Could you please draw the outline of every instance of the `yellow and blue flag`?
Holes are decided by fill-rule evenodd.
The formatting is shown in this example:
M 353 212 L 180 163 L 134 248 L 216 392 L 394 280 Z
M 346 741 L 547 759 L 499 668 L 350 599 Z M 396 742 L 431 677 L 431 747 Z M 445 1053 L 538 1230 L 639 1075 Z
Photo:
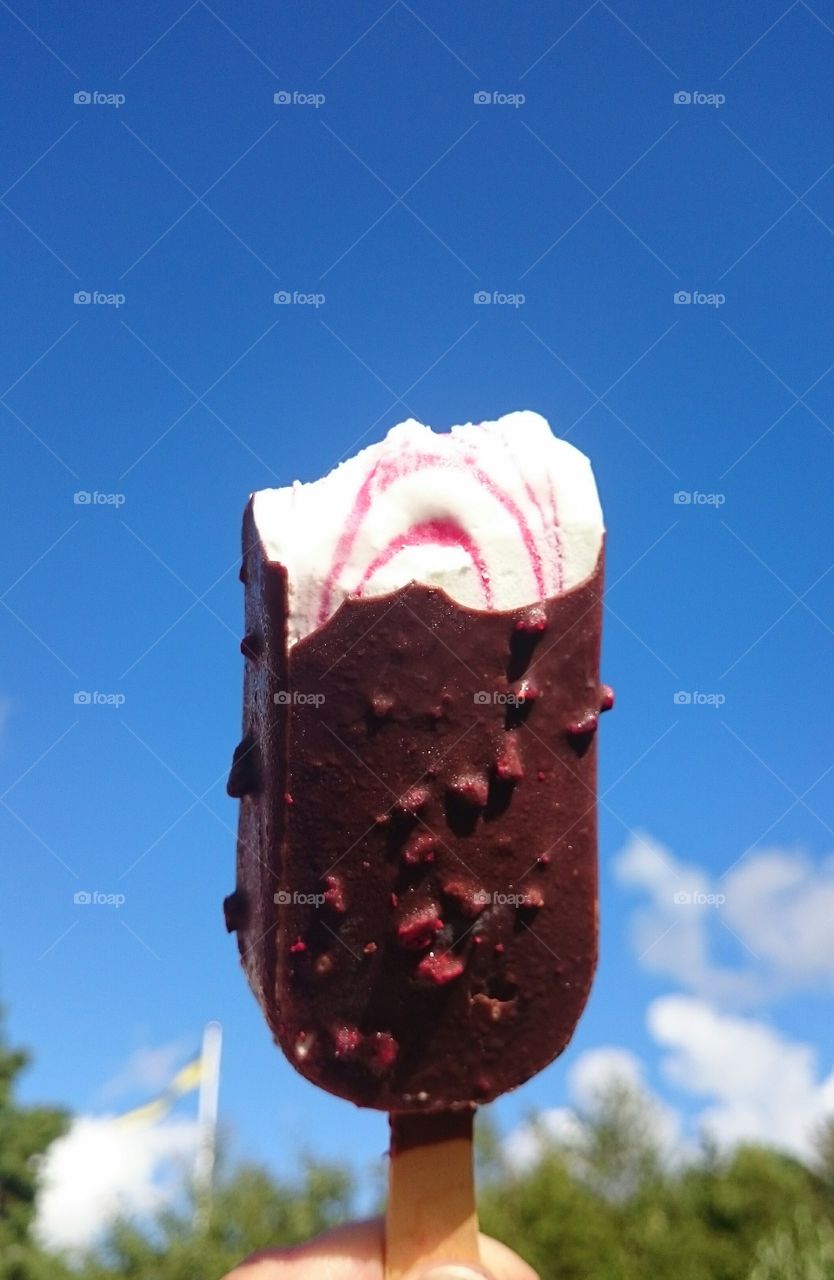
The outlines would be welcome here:
M 204 1072 L 203 1056 L 200 1054 L 181 1068 L 174 1076 L 164 1091 L 154 1099 L 117 1117 L 117 1123 L 128 1126 L 153 1124 L 163 1118 L 180 1098 L 199 1088 Z

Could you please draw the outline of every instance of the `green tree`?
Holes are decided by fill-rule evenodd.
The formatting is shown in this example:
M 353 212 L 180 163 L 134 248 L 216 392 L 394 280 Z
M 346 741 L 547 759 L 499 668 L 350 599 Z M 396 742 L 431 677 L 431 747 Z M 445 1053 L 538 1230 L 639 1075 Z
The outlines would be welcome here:
M 824 1220 L 814 1220 L 804 1208 L 795 1214 L 792 1223 L 764 1239 L 757 1248 L 755 1261 L 748 1280 L 834 1280 L 834 1228 Z
M 18 1077 L 28 1064 L 29 1058 L 25 1051 L 8 1048 L 3 1034 L 2 1012 L 0 1008 L 0 1280 L 58 1280 L 61 1271 L 31 1241 L 31 1229 L 34 1217 L 37 1188 L 37 1163 L 49 1144 L 65 1131 L 67 1123 L 64 1113 L 54 1108 L 21 1106 L 16 1100 L 15 1090 Z
M 653 1186 L 662 1175 L 663 1157 L 658 1136 L 658 1125 L 649 1100 L 622 1080 L 615 1079 L 597 1093 L 588 1107 L 577 1112 L 573 1136 L 565 1137 L 563 1145 L 576 1178 L 606 1201 L 614 1203 L 628 1202 Z
M 665 1177 L 663 1156 L 657 1136 L 657 1123 L 648 1099 L 621 1082 L 614 1082 L 597 1093 L 587 1108 L 573 1114 L 558 1141 L 538 1125 L 539 1157 L 530 1168 L 515 1172 L 504 1166 L 486 1187 L 482 1202 L 485 1227 L 518 1251 L 547 1280 L 623 1280 L 640 1274 L 639 1258 L 628 1239 L 631 1225 L 643 1232 L 650 1224 L 643 1207 L 652 1203 Z
M 596 1098 L 593 1106 L 565 1128 L 565 1138 L 558 1143 L 542 1134 L 539 1157 L 524 1170 L 496 1169 L 494 1161 L 481 1199 L 484 1227 L 514 1248 L 537 1269 L 544 1280 L 679 1280 L 771 1280 L 774 1270 L 751 1278 L 751 1270 L 778 1249 L 792 1248 L 797 1258 L 815 1257 L 809 1236 L 798 1236 L 796 1226 L 804 1213 L 814 1222 L 834 1226 L 834 1207 L 822 1177 L 795 1159 L 761 1147 L 741 1147 L 724 1157 L 708 1146 L 671 1165 L 656 1141 L 657 1125 L 646 1100 L 618 1085 Z M 829 1280 L 828 1274 L 807 1270 L 807 1280 Z
M 834 1205 L 834 1116 L 830 1116 L 820 1126 L 816 1134 L 815 1146 L 816 1150 L 813 1166 L 818 1173 L 833 1207 Z
M 611 1280 L 617 1273 L 608 1269 L 617 1256 L 616 1223 L 610 1206 L 572 1175 L 563 1152 L 554 1146 L 547 1146 L 533 1167 L 521 1173 L 508 1172 L 484 1186 L 480 1199 L 482 1229 L 502 1240 L 515 1250 L 538 1271 L 543 1280 Z
M 723 1158 L 707 1150 L 656 1185 L 650 1195 L 642 1195 L 625 1216 L 623 1246 L 639 1265 L 655 1274 L 689 1280 L 746 1280 L 761 1239 L 787 1225 L 798 1210 L 820 1206 L 816 1180 L 809 1170 L 790 1157 L 762 1148 L 748 1145 Z
M 765 1147 L 748 1145 L 724 1154 L 710 1144 L 672 1158 L 658 1136 L 657 1115 L 648 1098 L 617 1083 L 596 1095 L 587 1109 L 572 1116 L 557 1140 L 540 1125 L 536 1157 L 522 1168 L 509 1164 L 490 1116 L 481 1117 L 476 1144 L 482 1227 L 514 1248 L 548 1280 L 739 1280 L 834 1280 L 834 1121 L 820 1129 L 815 1157 L 807 1164 Z M 272 1246 L 297 1244 L 351 1217 L 355 1206 L 353 1177 L 342 1167 L 302 1159 L 298 1177 L 280 1181 L 255 1164 L 221 1167 L 208 1218 L 197 1216 L 193 1189 L 184 1184 L 178 1202 L 149 1222 L 117 1222 L 86 1258 L 63 1259 L 45 1254 L 31 1241 L 39 1157 L 67 1125 L 59 1110 L 19 1106 L 13 1090 L 28 1057 L 7 1047 L 0 1034 L 0 1280 L 219 1280 L 249 1253 Z

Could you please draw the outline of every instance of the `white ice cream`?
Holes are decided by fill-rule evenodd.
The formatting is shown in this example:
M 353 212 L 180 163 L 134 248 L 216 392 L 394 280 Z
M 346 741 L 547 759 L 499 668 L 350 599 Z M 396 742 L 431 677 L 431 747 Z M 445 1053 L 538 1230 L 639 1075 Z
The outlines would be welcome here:
M 455 602 L 478 609 L 508 610 L 566 591 L 586 579 L 596 566 L 604 531 L 602 512 L 589 460 L 569 443 L 554 437 L 546 420 L 534 412 L 513 412 L 494 422 L 454 427 L 442 434 L 411 419 L 391 429 L 385 439 L 365 449 L 316 482 L 260 491 L 254 495 L 254 518 L 265 556 L 286 566 L 289 586 L 289 641 L 291 645 L 324 623 L 347 596 L 379 596 L 414 581 L 442 588 Z

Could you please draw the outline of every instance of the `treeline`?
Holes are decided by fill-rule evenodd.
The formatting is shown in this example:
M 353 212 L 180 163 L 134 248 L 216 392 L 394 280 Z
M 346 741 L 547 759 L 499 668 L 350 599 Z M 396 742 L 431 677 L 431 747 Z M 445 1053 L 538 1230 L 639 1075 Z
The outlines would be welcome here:
M 522 1168 L 509 1162 L 487 1119 L 481 1122 L 478 1152 L 482 1228 L 507 1243 L 549 1280 L 834 1280 L 834 1123 L 819 1132 L 815 1158 L 807 1164 L 764 1147 L 741 1147 L 726 1155 L 708 1146 L 671 1158 L 642 1099 L 623 1087 L 611 1086 L 558 1142 L 542 1135 Z M 353 1174 L 342 1167 L 306 1161 L 293 1182 L 282 1181 L 260 1167 L 241 1165 L 221 1171 L 208 1222 L 197 1229 L 188 1186 L 184 1186 L 181 1207 L 163 1212 L 154 1223 L 117 1223 L 89 1256 L 71 1261 L 44 1253 L 32 1239 L 39 1156 L 67 1124 L 61 1112 L 21 1107 L 15 1103 L 14 1084 L 27 1056 L 0 1046 L 0 1280 L 218 1280 L 251 1250 L 300 1242 L 354 1216 L 358 1188 Z

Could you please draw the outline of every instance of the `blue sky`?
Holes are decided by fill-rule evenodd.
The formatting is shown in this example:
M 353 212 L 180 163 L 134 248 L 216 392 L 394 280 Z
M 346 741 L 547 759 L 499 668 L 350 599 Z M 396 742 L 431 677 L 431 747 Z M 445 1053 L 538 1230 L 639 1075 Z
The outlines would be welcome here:
M 3 488 L 7 522 L 3 606 L 2 886 L 7 908 L 0 976 L 12 1036 L 37 1055 L 24 1092 L 90 1114 L 135 1102 L 215 1017 L 227 1031 L 221 1111 L 238 1150 L 288 1170 L 299 1148 L 368 1161 L 385 1147 L 384 1117 L 360 1112 L 307 1086 L 272 1046 L 222 925 L 220 902 L 233 883 L 235 806 L 223 786 L 240 719 L 242 593 L 237 578 L 239 515 L 251 489 L 315 477 L 408 415 L 439 427 L 534 408 L 593 459 L 609 528 L 604 672 L 619 698 L 601 733 L 602 960 L 592 1001 L 566 1057 L 495 1108 L 507 1130 L 532 1109 L 563 1106 L 582 1055 L 616 1045 L 644 1063 L 645 1081 L 692 1125 L 713 1099 L 687 1035 L 702 1014 L 761 1030 L 786 1051 L 807 1044 L 820 1080 L 832 1067 L 830 928 L 833 777 L 826 686 L 834 634 L 830 506 L 834 435 L 832 352 L 834 4 L 725 5 L 436 3 L 274 6 L 153 2 L 128 8 L 19 3 L 0 12 L 10 63 L 3 99 Z M 669 904 L 673 887 L 723 897 L 725 904 Z M 124 895 L 124 905 L 74 905 L 77 890 Z M 660 1033 L 656 1001 L 675 997 L 678 1021 Z M 78 691 L 115 696 L 78 706 Z

